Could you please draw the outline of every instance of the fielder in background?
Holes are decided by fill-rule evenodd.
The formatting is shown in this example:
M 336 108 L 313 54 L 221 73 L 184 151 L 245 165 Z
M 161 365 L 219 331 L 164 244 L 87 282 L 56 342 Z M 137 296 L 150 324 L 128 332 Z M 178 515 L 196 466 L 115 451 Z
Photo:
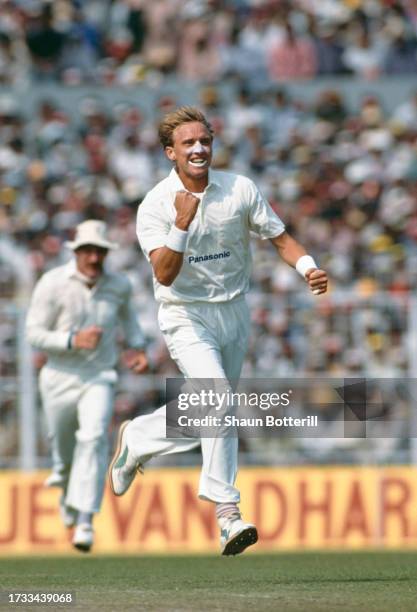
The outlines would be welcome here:
M 255 232 L 261 239 L 269 239 L 283 260 L 297 269 L 315 295 L 325 293 L 327 289 L 327 275 L 286 231 L 283 223 L 263 197 L 254 183 L 246 177 L 230 173 L 211 170 L 213 131 L 205 116 L 195 107 L 182 107 L 165 117 L 159 130 L 161 144 L 174 167 L 169 175 L 147 194 L 138 211 L 137 232 L 140 244 L 153 269 L 155 297 L 160 302 L 159 323 L 171 355 L 186 378 L 238 379 L 247 347 L 250 320 L 244 294 L 248 291 L 251 265 L 250 232 Z M 182 452 L 201 444 L 203 462 L 198 497 L 215 503 L 220 532 L 221 549 L 224 555 L 236 555 L 258 540 L 256 527 L 242 519 L 238 506 L 241 495 L 234 485 L 237 471 L 238 442 L 235 436 L 196 439 L 190 438 L 166 439 L 165 434 L 166 410 L 165 405 L 149 415 L 144 415 L 122 425 L 119 431 L 117 449 L 109 470 L 110 484 L 115 495 L 124 495 L 141 466 L 153 456 Z
M 109 250 L 118 246 L 108 240 L 106 226 L 102 221 L 88 220 L 77 226 L 74 241 L 65 243 L 74 253 L 74 258 L 68 263 L 45 273 L 36 285 L 27 318 L 27 333 L 29 341 L 33 346 L 47 354 L 47 362 L 40 372 L 40 390 L 52 446 L 53 470 L 45 485 L 61 487 L 63 491 L 60 501 L 61 515 L 66 526 L 75 527 L 72 544 L 81 551 L 89 552 L 94 540 L 93 515 L 100 511 L 108 462 L 108 429 L 113 411 L 114 392 L 117 375 L 115 368 L 118 359 L 117 334 L 119 327 L 123 329 L 125 340 L 131 350 L 126 352 L 126 364 L 138 375 L 147 369 L 147 359 L 144 349 L 145 343 L 133 304 L 131 284 L 125 275 L 105 272 L 104 261 Z

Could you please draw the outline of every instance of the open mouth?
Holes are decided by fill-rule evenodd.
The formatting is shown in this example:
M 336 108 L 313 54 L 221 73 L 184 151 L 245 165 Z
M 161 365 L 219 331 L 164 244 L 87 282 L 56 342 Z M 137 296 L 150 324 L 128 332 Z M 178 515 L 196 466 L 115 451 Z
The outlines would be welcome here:
M 207 165 L 207 160 L 202 158 L 195 158 L 197 159 L 189 160 L 189 164 L 195 167 L 200 168 L 201 168 Z

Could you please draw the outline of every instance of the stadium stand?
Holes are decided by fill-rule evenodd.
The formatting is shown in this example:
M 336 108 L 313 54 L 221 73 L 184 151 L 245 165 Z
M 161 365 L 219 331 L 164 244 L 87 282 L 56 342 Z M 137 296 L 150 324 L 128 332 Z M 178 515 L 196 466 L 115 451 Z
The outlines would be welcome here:
M 116 421 L 160 404 L 162 377 L 176 372 L 158 332 L 149 266 L 139 251 L 135 231 L 135 210 L 146 192 L 169 168 L 157 142 L 157 123 L 163 112 L 183 102 L 199 103 L 211 120 L 216 134 L 214 166 L 246 174 L 254 179 L 293 233 L 332 276 L 331 295 L 315 303 L 306 293 L 297 274 L 278 264 L 269 244 L 253 242 L 254 273 L 250 301 L 253 318 L 252 342 L 243 375 L 260 377 L 329 374 L 335 375 L 404 376 L 411 372 L 409 339 L 416 274 L 417 89 L 407 75 L 416 74 L 416 10 L 413 2 L 333 1 L 222 1 L 88 2 L 17 0 L 0 4 L 0 242 L 8 241 L 25 248 L 34 279 L 63 260 L 61 246 L 76 224 L 88 218 L 104 219 L 112 225 L 111 237 L 123 246 L 109 257 L 112 268 L 127 272 L 134 286 L 138 313 L 149 340 L 153 372 L 140 386 L 129 374 L 122 374 Z M 19 443 L 14 390 L 5 383 L 18 371 L 15 331 L 24 303 L 9 304 L 18 291 L 12 269 L 0 250 L 0 375 L 4 382 L 1 400 L 1 443 L 12 465 Z M 244 445 L 258 462 L 267 458 L 250 439 Z M 47 456 L 39 422 L 38 457 Z M 395 87 L 383 75 L 399 75 Z M 42 364 L 42 356 L 34 355 L 35 369 Z

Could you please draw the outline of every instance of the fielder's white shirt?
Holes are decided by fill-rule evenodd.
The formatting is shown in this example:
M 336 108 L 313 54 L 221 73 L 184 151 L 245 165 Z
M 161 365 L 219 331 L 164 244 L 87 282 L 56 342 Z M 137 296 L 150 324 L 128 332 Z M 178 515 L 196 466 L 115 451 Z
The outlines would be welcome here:
M 212 302 L 227 302 L 248 291 L 251 268 L 250 232 L 254 232 L 262 239 L 274 238 L 285 231 L 285 226 L 251 180 L 243 176 L 221 171 L 210 171 L 208 185 L 198 207 L 197 213 L 191 224 L 182 269 L 170 287 L 163 286 L 154 278 L 155 297 L 158 301 L 167 303 Z M 139 207 L 137 219 L 137 234 L 142 250 L 148 259 L 151 251 L 164 246 L 169 232 L 176 219 L 175 198 L 178 191 L 185 189 L 174 168 L 167 178 L 158 183 L 147 195 Z
M 91 375 L 114 369 L 118 358 L 117 334 L 120 326 L 123 330 L 126 344 L 133 348 L 142 348 L 145 344 L 145 340 L 137 320 L 137 315 L 131 298 L 132 288 L 128 277 L 118 273 L 103 273 L 95 285 L 90 289 L 76 267 L 74 259 L 67 264 L 56 268 L 44 274 L 38 282 L 34 290 L 26 322 L 28 340 L 36 348 L 48 353 L 48 366 L 57 369 Z M 95 324 L 104 330 L 95 350 L 68 348 L 68 344 L 70 333 Z

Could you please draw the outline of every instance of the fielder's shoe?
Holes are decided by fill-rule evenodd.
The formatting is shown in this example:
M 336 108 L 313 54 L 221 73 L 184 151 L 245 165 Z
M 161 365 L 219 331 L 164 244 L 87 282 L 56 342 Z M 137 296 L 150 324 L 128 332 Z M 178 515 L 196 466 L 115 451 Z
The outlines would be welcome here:
M 125 432 L 128 424 L 132 421 L 128 420 L 123 422 L 119 430 L 117 439 L 116 450 L 109 468 L 109 480 L 112 491 L 116 496 L 121 496 L 128 490 L 138 471 L 143 473 L 143 466 L 129 455 Z
M 244 551 L 247 547 L 256 543 L 258 539 L 258 534 L 255 525 L 249 523 L 245 523 L 241 518 L 222 518 L 218 520 L 221 529 L 220 542 L 222 551 L 222 555 L 235 555 Z
M 44 481 L 44 486 L 49 487 L 56 487 L 65 488 L 65 487 L 67 483 L 67 478 L 60 474 L 55 472 L 52 472 L 48 478 Z
M 63 494 L 60 498 L 59 505 L 60 515 L 65 527 L 70 528 L 74 527 L 76 523 L 78 512 L 77 510 L 65 504 L 65 497 Z
M 73 537 L 72 542 L 73 546 L 77 549 L 82 552 L 89 552 L 93 544 L 94 538 L 94 530 L 91 524 L 83 523 L 76 526 Z

